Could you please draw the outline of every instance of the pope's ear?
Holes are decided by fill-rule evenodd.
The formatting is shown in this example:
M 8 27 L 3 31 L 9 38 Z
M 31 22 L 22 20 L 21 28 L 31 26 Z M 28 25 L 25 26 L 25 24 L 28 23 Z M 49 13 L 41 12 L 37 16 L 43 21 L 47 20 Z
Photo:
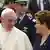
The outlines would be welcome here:
M 2 17 L 0 17 L 1 22 L 3 20 L 5 19 Z

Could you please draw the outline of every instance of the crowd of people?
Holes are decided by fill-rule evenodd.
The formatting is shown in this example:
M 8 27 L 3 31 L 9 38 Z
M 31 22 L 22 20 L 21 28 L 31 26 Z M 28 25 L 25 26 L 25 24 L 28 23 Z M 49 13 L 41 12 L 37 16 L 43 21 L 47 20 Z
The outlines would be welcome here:
M 0 49 L 3 50 L 50 50 L 50 11 L 46 10 L 41 10 L 43 11 L 39 10 L 41 11 L 32 12 L 29 8 L 28 10 L 28 5 L 27 4 L 28 0 L 15 0 L 14 2 L 8 1 L 10 2 L 7 1 L 5 2 L 3 7 L 1 9 L 0 17 L 1 15 L 0 20 Z

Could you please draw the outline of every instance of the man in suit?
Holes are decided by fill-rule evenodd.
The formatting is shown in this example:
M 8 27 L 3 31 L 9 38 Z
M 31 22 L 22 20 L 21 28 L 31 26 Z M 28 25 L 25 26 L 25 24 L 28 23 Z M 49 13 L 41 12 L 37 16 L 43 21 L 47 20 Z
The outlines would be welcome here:
M 29 9 L 33 11 L 35 13 L 40 10 L 42 9 L 40 8 L 43 7 L 42 11 L 43 10 L 50 10 L 50 4 L 49 0 L 31 0 L 29 5 Z M 43 6 L 41 6 L 41 5 L 42 5 Z
M 21 9 L 22 11 L 20 12 L 23 15 L 19 16 L 19 18 L 20 19 L 19 22 L 17 21 L 17 24 L 15 26 L 21 30 L 26 33 L 30 40 L 33 46 L 34 45 L 34 42 L 36 37 L 36 30 L 34 26 L 36 22 L 35 22 L 35 17 L 32 16 L 32 14 L 30 12 L 29 13 L 26 13 L 27 10 L 28 8 L 26 9 L 26 8 L 24 8 L 24 7 L 27 7 L 25 6 L 22 8 L 22 6 L 21 6 Z M 20 3 L 21 1 L 19 0 Z M 25 4 L 27 5 L 24 1 Z M 18 24 L 18 27 L 17 27 Z M 23 2 L 23 1 L 22 1 Z M 24 8 L 24 9 L 23 9 Z
M 17 16 L 15 12 L 13 12 L 15 11 L 9 8 L 7 8 L 3 10 L 1 14 L 1 19 L 2 23 L 0 25 L 0 49 L 3 50 L 32 50 L 32 46 L 26 34 L 18 29 L 14 26 L 18 17 L 15 16 Z
M 36 30 L 34 26 L 35 26 L 36 22 L 35 18 L 29 13 L 26 14 L 22 14 L 24 15 L 20 18 L 22 19 L 18 18 L 20 19 L 19 23 L 17 20 L 17 24 L 15 26 L 27 34 L 33 46 L 36 36 Z M 29 14 L 30 14 L 30 15 L 29 16 Z M 17 25 L 18 25 L 18 26 L 17 27 Z

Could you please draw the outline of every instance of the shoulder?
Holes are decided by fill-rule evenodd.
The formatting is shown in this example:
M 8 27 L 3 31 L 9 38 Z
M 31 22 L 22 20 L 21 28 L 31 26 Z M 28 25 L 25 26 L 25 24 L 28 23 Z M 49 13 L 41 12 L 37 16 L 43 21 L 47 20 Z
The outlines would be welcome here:
M 27 18 L 34 23 L 36 23 L 36 21 L 35 17 L 30 13 L 25 14 L 29 17 Z
M 26 15 L 27 15 L 29 20 L 32 20 L 33 17 L 31 13 L 27 13 Z
M 16 33 L 21 36 L 24 37 L 26 36 L 27 37 L 26 33 L 25 33 L 17 28 L 15 26 L 14 28 Z

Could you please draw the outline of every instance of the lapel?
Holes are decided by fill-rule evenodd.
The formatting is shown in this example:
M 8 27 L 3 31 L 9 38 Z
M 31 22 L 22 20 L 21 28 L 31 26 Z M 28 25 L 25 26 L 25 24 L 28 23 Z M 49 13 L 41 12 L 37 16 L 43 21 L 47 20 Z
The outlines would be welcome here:
M 22 25 L 24 25 L 28 23 L 28 19 L 29 20 L 27 15 L 25 15 L 23 19 L 20 23 Z

